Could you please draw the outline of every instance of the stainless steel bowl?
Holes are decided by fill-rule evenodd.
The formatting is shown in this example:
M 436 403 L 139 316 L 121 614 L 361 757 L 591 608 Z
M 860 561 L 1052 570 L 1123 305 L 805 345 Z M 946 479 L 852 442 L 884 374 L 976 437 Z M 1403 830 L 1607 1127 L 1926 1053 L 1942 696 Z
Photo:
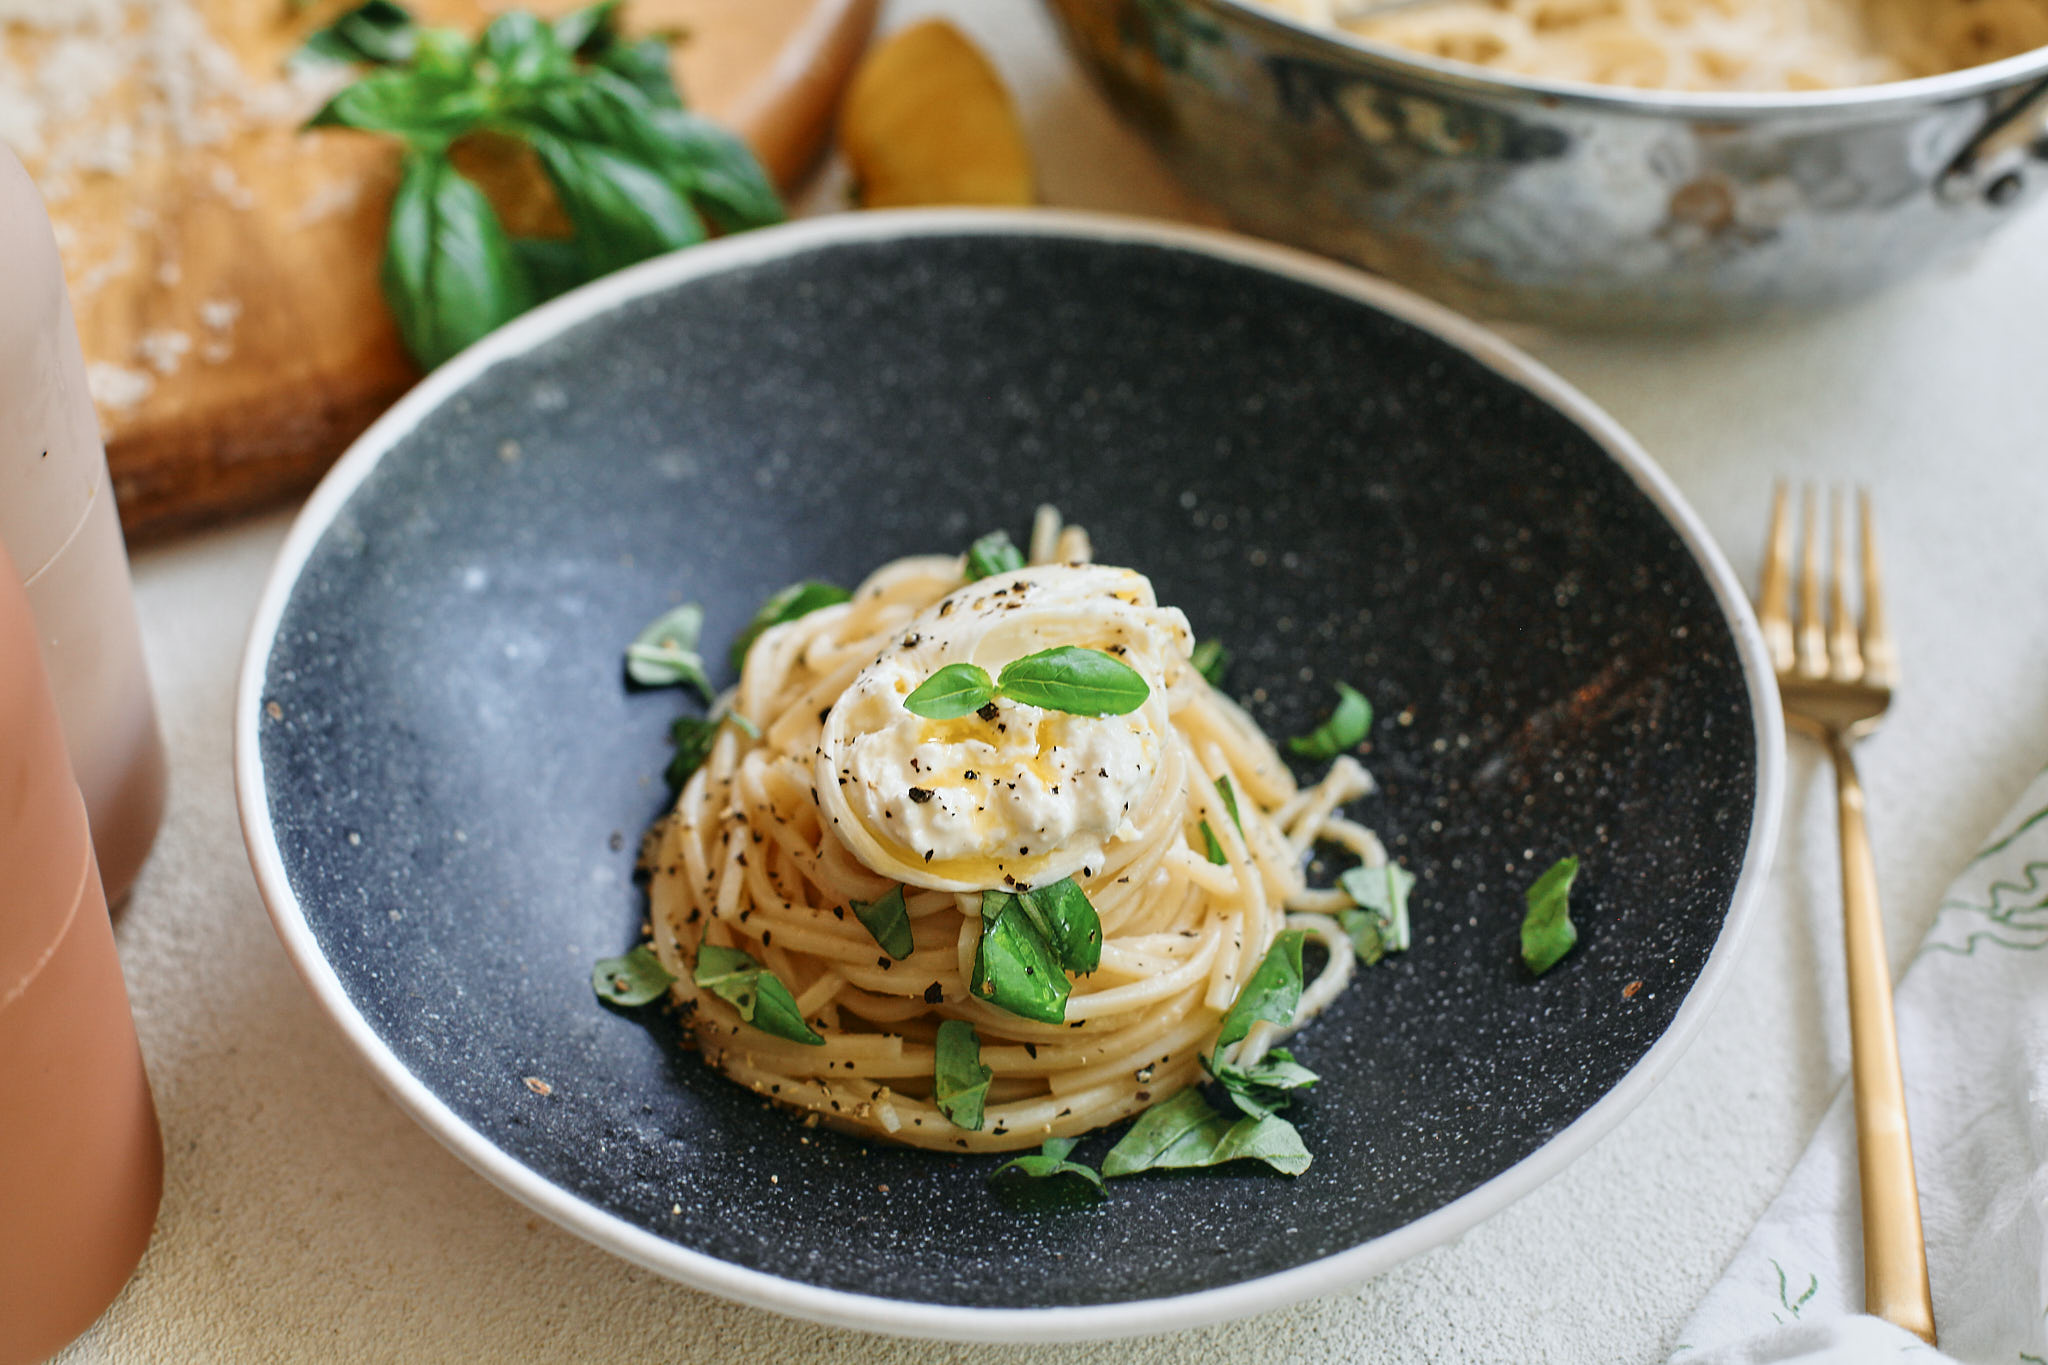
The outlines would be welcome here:
M 1241 0 L 1047 0 L 1070 45 L 1125 117 L 1146 134 L 1182 178 L 1246 230 L 1350 260 L 1481 316 L 1576 324 L 1696 323 L 1834 301 L 1870 291 L 1970 247 L 2020 211 L 2048 180 L 2048 48 L 1939 77 L 1828 92 L 1766 95 L 1654 92 L 1517 78 L 1314 29 Z

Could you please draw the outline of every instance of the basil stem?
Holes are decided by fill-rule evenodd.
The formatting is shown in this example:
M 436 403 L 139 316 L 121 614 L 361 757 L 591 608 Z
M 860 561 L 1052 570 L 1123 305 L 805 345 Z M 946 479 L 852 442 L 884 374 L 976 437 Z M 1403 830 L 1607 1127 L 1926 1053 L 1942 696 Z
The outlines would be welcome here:
M 985 1097 L 994 1072 L 980 1062 L 980 1040 L 972 1025 L 965 1020 L 949 1019 L 939 1024 L 935 1047 L 934 1098 L 938 1107 L 954 1125 L 966 1130 L 977 1131 L 983 1127 Z
M 1533 974 L 1542 975 L 1570 951 L 1577 941 L 1577 931 L 1569 916 L 1568 896 L 1579 869 L 1579 859 L 1568 855 L 1548 869 L 1525 893 L 1527 909 L 1521 928 L 1521 949 L 1523 960 Z
M 1014 896 L 1004 892 L 984 891 L 981 934 L 972 971 L 971 990 L 975 996 L 1018 1016 L 1054 1024 L 1063 1023 L 1071 985 L 1058 957 Z
M 897 884 L 875 902 L 852 900 L 848 903 L 855 916 L 890 957 L 898 961 L 905 958 L 915 949 L 902 886 Z
M 651 947 L 643 944 L 618 957 L 602 959 L 594 964 L 591 979 L 593 989 L 600 998 L 616 1005 L 628 1007 L 643 1005 L 664 995 L 676 978 L 667 971 Z
M 806 1024 L 788 987 L 771 971 L 742 950 L 702 943 L 693 973 L 693 982 L 732 1005 L 741 1018 L 763 1032 L 808 1045 L 822 1045 L 825 1040 Z
M 902 700 L 904 708 L 913 714 L 936 720 L 954 719 L 972 713 L 992 701 L 995 695 L 995 685 L 984 670 L 970 663 L 953 663 L 943 667 Z
M 1307 758 L 1329 760 L 1364 741 L 1371 723 L 1372 709 L 1365 697 L 1346 683 L 1339 681 L 1335 685 L 1340 701 L 1327 719 L 1308 734 L 1290 739 L 1287 746 L 1293 753 Z

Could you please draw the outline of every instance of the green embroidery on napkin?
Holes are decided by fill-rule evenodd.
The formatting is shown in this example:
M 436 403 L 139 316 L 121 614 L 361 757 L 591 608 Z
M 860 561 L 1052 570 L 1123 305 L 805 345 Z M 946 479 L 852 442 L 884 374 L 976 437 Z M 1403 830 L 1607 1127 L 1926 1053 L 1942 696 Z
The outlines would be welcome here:
M 1772 1257 L 1770 1263 L 1778 1274 L 1778 1290 L 1781 1304 L 1795 1320 L 1799 1318 L 1804 1306 L 1815 1296 L 1818 1286 L 1817 1274 L 1810 1274 L 1808 1286 L 1795 1301 L 1789 1297 L 1789 1286 L 1785 1269 Z M 1782 1324 L 1785 1319 L 1773 1312 L 1774 1319 Z
M 1988 886 L 1989 905 L 1958 899 L 1945 900 L 1940 906 L 1941 916 L 1925 947 L 1961 956 L 1972 956 L 1980 943 L 2020 951 L 2035 951 L 2048 946 L 2048 920 L 2033 917 L 2037 912 L 2048 910 L 2048 884 L 2044 884 L 2043 874 L 2048 874 L 2048 860 L 2029 861 L 2018 873 L 2025 881 L 1999 879 Z M 1988 922 L 1987 927 L 1961 930 L 1961 943 L 1939 941 L 1937 933 L 1953 939 L 1953 921 L 1976 916 Z M 2008 904 L 2007 896 L 2028 899 Z

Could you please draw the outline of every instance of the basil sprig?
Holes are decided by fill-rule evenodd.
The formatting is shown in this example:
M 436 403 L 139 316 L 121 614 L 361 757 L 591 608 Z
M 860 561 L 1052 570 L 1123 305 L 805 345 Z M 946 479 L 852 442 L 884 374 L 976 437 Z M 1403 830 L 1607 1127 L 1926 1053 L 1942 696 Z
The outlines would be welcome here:
M 1193 647 L 1190 657 L 1191 664 L 1212 687 L 1220 688 L 1229 663 L 1230 656 L 1227 648 L 1218 640 L 1211 638 L 1198 641 Z
M 934 1101 L 954 1126 L 976 1132 L 983 1127 L 985 1097 L 994 1072 L 980 1062 L 980 1040 L 972 1025 L 964 1020 L 948 1019 L 939 1024 L 935 1047 Z
M 962 662 L 943 666 L 902 701 L 906 710 L 928 719 L 953 719 L 974 712 L 999 698 L 1044 709 L 1088 716 L 1122 715 L 1138 709 L 1149 696 L 1149 686 L 1136 670 L 1104 651 L 1062 645 L 1011 661 L 993 681 L 978 665 Z
M 1059 956 L 1017 896 L 1005 892 L 984 891 L 981 934 L 972 971 L 970 990 L 975 996 L 1018 1016 L 1053 1024 L 1063 1023 L 1071 986 Z
M 1212 1109 L 1198 1088 L 1191 1087 L 1146 1111 L 1103 1159 L 1102 1174 L 1113 1179 L 1147 1170 L 1209 1167 L 1241 1159 L 1258 1159 L 1285 1175 L 1297 1175 L 1309 1168 L 1311 1157 L 1293 1125 L 1275 1114 L 1230 1118 Z
M 770 627 L 796 620 L 822 608 L 850 601 L 852 595 L 847 589 L 820 580 L 805 580 L 785 586 L 765 600 L 749 623 L 734 640 L 730 648 L 729 662 L 736 673 L 742 669 L 746 655 L 754 640 Z
M 1521 955 L 1531 972 L 1541 976 L 1568 953 L 1577 942 L 1577 931 L 1569 916 L 1568 895 L 1579 869 L 1579 859 L 1568 855 L 1551 866 L 1524 894 L 1527 908 L 1521 928 Z
M 1338 877 L 1338 885 L 1358 908 L 1340 911 L 1339 922 L 1351 940 L 1360 959 L 1367 965 L 1377 964 L 1387 952 L 1407 951 L 1411 940 L 1408 905 L 1409 894 L 1416 876 L 1393 862 L 1379 867 L 1354 867 Z
M 742 950 L 702 943 L 693 973 L 693 982 L 731 1004 L 742 1019 L 761 1031 L 806 1045 L 822 1045 L 825 1040 L 807 1025 L 789 988 L 775 974 Z
M 1346 683 L 1339 681 L 1334 684 L 1340 700 L 1328 718 L 1308 734 L 1289 739 L 1289 750 L 1302 757 L 1321 760 L 1332 759 L 1363 741 L 1370 727 L 1372 716 L 1372 707 L 1363 695 Z
M 593 989 L 599 998 L 619 1006 L 636 1007 L 661 997 L 676 979 L 663 965 L 651 947 L 641 944 L 622 956 L 598 960 L 593 966 L 591 980 Z
M 965 556 L 964 572 L 967 581 L 972 582 L 987 577 L 1020 569 L 1026 566 L 1025 555 L 1011 540 L 1006 531 L 999 529 L 984 535 L 973 542 Z
M 1049 1138 L 1043 1143 L 1039 1152 L 1010 1160 L 992 1172 L 989 1178 L 993 1183 L 1024 1178 L 1040 1180 L 1068 1177 L 1082 1181 L 1080 1189 L 1096 1200 L 1105 1197 L 1102 1175 L 1087 1165 L 1070 1160 L 1069 1156 L 1078 1142 L 1072 1138 Z
M 399 138 L 407 147 L 400 185 L 393 202 L 381 279 L 405 346 L 420 364 L 430 368 L 544 298 L 650 255 L 702 241 L 712 227 L 734 232 L 781 220 L 782 207 L 760 166 L 737 137 L 685 109 L 669 75 L 666 43 L 660 39 L 626 40 L 617 27 L 619 0 L 604 0 L 549 23 L 521 11 L 502 14 L 475 40 L 453 30 L 421 27 L 393 0 L 368 0 L 311 37 L 298 58 L 366 63 L 375 68 L 335 95 L 307 126 L 348 128 Z M 453 169 L 450 146 L 479 132 L 514 139 L 534 152 L 575 235 L 566 241 L 511 238 L 485 195 Z
M 903 960 L 914 950 L 914 943 L 902 886 L 896 885 L 880 898 L 872 902 L 850 900 L 849 905 L 856 918 L 892 959 Z
M 625 649 L 625 667 L 630 680 L 644 687 L 686 685 L 697 689 L 707 700 L 714 695 L 697 648 L 703 624 L 703 610 L 697 603 L 683 603 L 651 621 Z

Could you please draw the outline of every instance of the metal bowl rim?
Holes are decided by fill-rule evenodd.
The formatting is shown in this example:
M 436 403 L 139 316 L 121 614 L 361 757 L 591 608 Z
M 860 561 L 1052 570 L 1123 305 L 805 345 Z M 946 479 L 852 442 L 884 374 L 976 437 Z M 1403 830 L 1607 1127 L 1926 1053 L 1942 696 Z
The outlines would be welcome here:
M 1756 92 L 1702 92 L 1649 90 L 1524 76 L 1372 42 L 1339 29 L 1322 29 L 1255 0 L 1183 0 L 1190 5 L 1323 49 L 1332 59 L 1449 86 L 1464 94 L 1541 101 L 1547 104 L 1642 116 L 1745 122 L 1860 114 L 1879 115 L 1972 97 L 2025 84 L 2034 79 L 2048 80 L 2048 46 L 1992 62 L 1926 77 L 1818 91 Z

